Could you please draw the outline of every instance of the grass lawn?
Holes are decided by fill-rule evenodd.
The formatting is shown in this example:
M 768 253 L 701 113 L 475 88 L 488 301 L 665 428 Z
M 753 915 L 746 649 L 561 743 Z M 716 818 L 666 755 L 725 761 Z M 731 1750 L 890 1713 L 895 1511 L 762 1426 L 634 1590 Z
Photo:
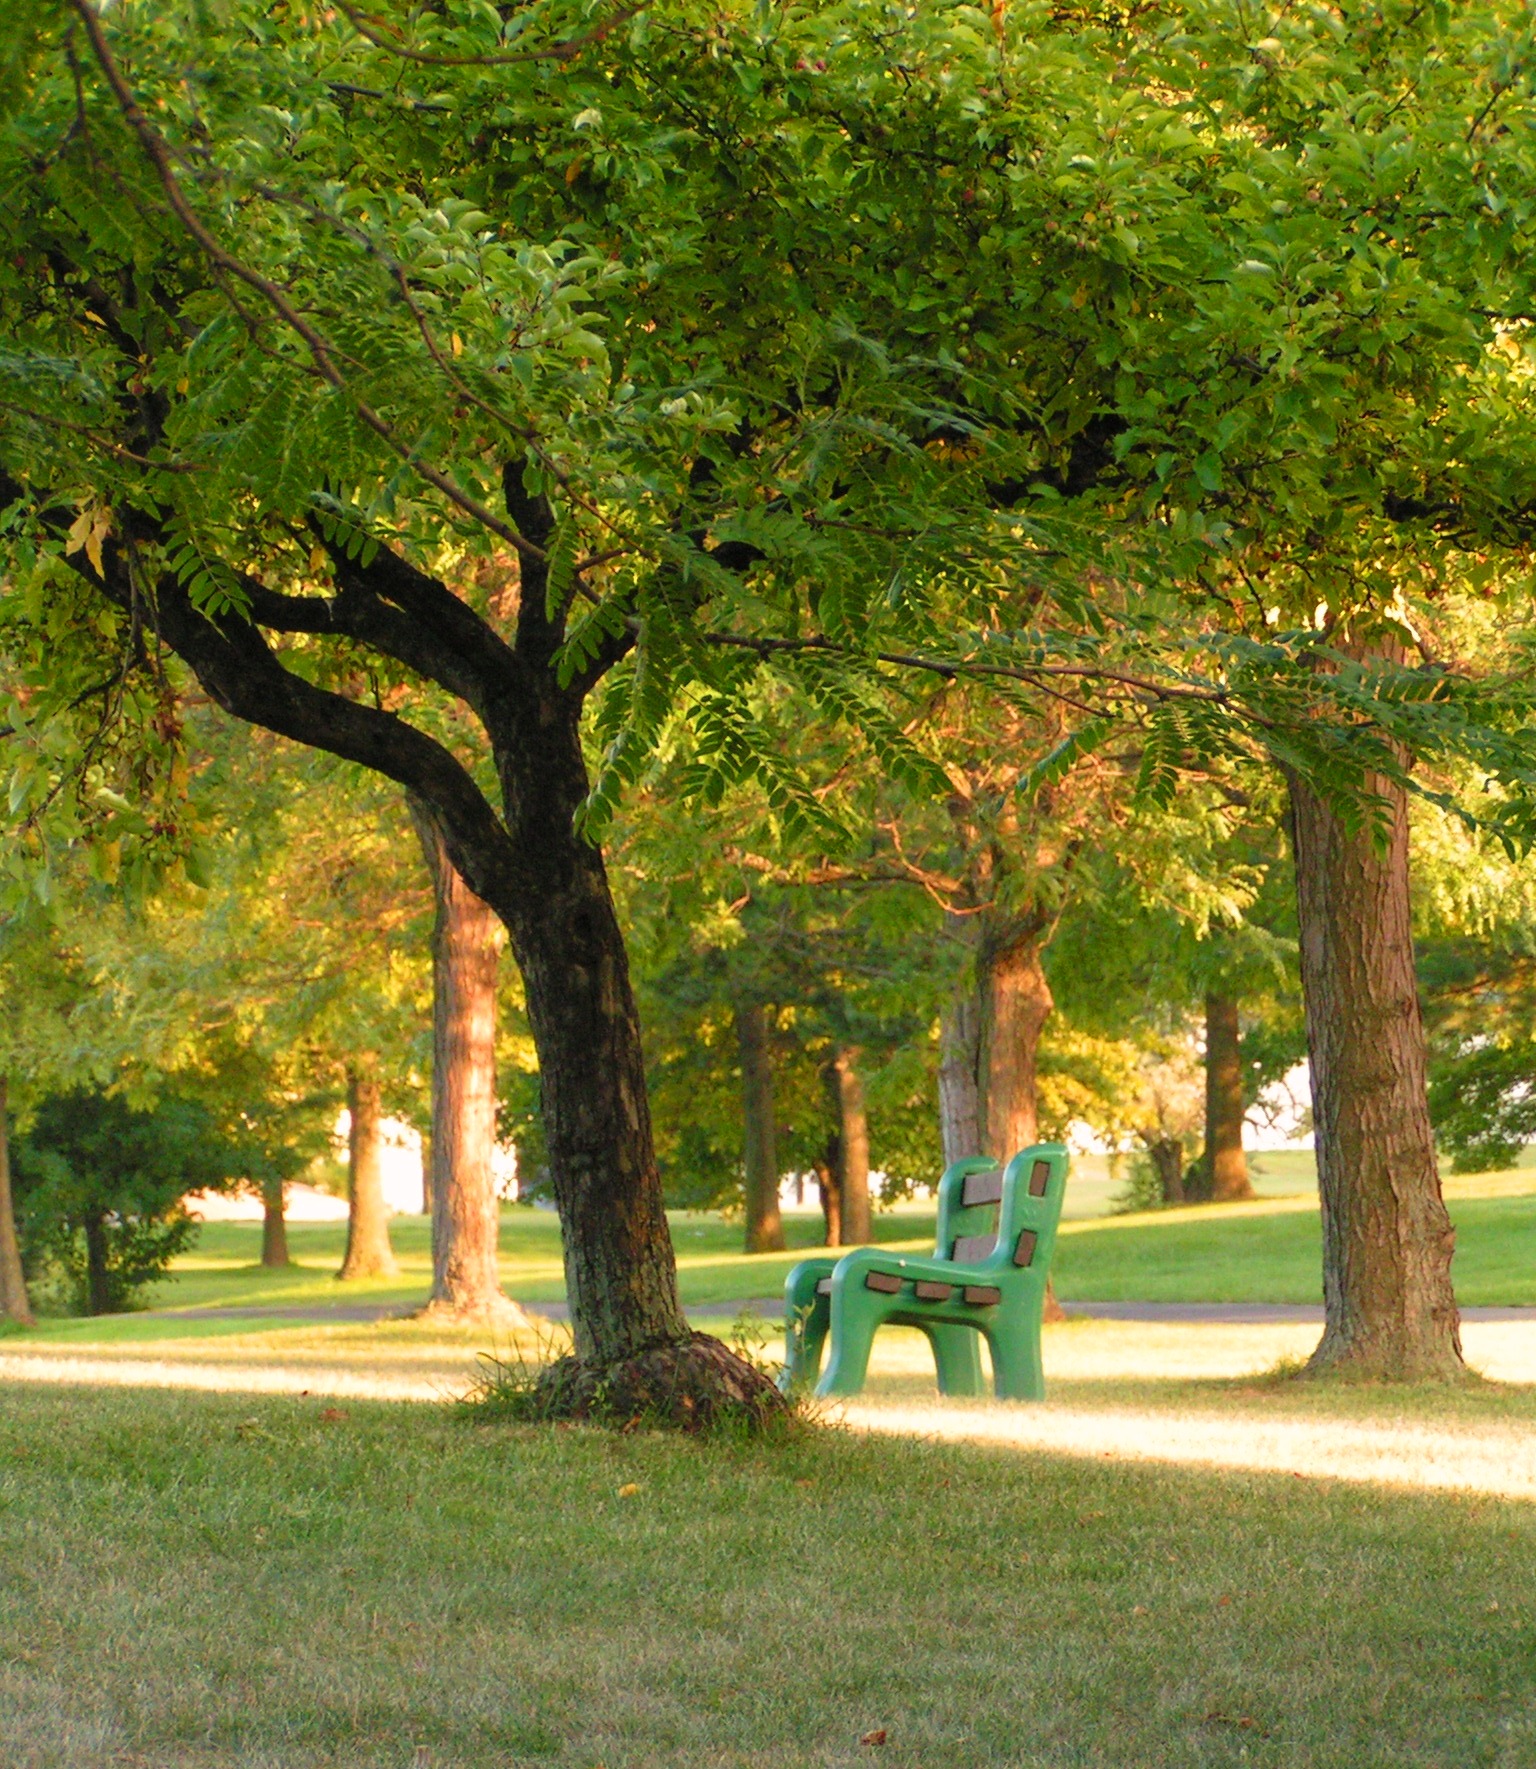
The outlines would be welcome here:
M 9 1769 L 798 1769 L 818 1765 L 1035 1765 L 1077 1769 L 1522 1768 L 1536 1760 L 1536 1506 L 1510 1499 L 1033 1450 L 822 1429 L 767 1446 L 464 1424 L 439 1405 L 11 1383 L 0 1407 L 0 1761 Z M 1536 1448 L 1536 1391 L 1485 1389 L 1389 1397 L 1205 1381 L 1140 1392 L 1140 1413 L 1173 1431 L 1192 1398 L 1252 1436 L 1301 1411 L 1324 1433 L 1357 1416 L 1511 1432 Z M 426 1351 L 408 1328 L 368 1329 L 381 1352 Z M 1071 1380 L 1064 1409 L 991 1409 L 1014 1419 L 1071 1423 Z M 1129 1405 L 1140 1391 L 1123 1376 L 1098 1393 Z M 1089 1346 L 1099 1327 L 1063 1329 Z
M 1318 1302 L 1320 1294 L 1319 1229 L 1315 1197 L 1304 1192 L 1233 1206 L 1198 1206 L 1144 1215 L 1074 1219 L 1062 1224 L 1054 1267 L 1058 1292 L 1066 1300 L 1233 1301 Z M 344 1302 L 412 1303 L 425 1297 L 430 1281 L 429 1226 L 423 1217 L 397 1217 L 390 1229 L 402 1270 L 399 1280 L 336 1284 L 345 1225 L 297 1224 L 288 1233 L 296 1265 L 278 1273 L 259 1267 L 259 1224 L 206 1224 L 195 1247 L 177 1262 L 171 1278 L 149 1294 L 156 1310 L 213 1306 L 286 1307 Z M 1536 1304 L 1536 1168 L 1448 1180 L 1446 1189 L 1459 1236 L 1455 1272 L 1459 1299 L 1468 1304 Z M 738 1225 L 709 1213 L 671 1212 L 683 1298 L 690 1307 L 779 1296 L 788 1266 L 819 1243 L 820 1216 L 805 1210 L 785 1217 L 791 1251 L 783 1255 L 743 1255 Z M 503 1280 L 508 1292 L 526 1301 L 560 1300 L 564 1293 L 557 1222 L 552 1212 L 513 1208 L 503 1213 L 501 1252 Z M 161 1338 L 194 1329 L 163 1317 L 126 1316 L 109 1323 L 49 1320 L 38 1331 L 47 1338 L 98 1340 L 104 1331 L 123 1340 Z M 917 1249 L 932 1247 L 932 1209 L 910 1205 L 876 1214 L 875 1231 L 880 1240 Z

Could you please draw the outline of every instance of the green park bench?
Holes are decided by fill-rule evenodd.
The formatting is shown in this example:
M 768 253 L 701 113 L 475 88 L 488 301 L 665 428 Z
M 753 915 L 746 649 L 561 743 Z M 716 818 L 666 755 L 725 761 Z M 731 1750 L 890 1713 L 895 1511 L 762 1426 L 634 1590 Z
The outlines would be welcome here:
M 973 1397 L 984 1392 L 979 1340 L 986 1336 L 999 1399 L 1042 1399 L 1041 1324 L 1047 1280 L 1068 1169 L 1068 1152 L 1059 1144 L 1039 1144 L 1016 1154 L 1002 1173 L 988 1156 L 952 1162 L 940 1180 L 935 1251 L 931 1258 L 864 1246 L 837 1257 L 816 1257 L 797 1262 L 786 1278 L 786 1363 L 780 1385 L 790 1392 L 815 1380 L 830 1336 L 830 1360 L 814 1391 L 821 1396 L 850 1396 L 863 1389 L 874 1332 L 885 1324 L 913 1325 L 925 1333 L 933 1350 L 940 1393 Z

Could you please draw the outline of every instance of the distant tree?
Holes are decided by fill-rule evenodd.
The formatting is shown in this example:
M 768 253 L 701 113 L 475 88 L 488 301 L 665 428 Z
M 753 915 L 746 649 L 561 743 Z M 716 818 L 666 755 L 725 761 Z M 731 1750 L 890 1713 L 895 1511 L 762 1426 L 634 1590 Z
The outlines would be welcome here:
M 181 1205 L 186 1192 L 224 1186 L 237 1177 L 236 1154 L 203 1104 L 167 1092 L 152 1106 L 137 1108 L 121 1096 L 86 1087 L 43 1099 L 28 1131 L 15 1142 L 15 1169 L 24 1243 L 32 1261 L 51 1260 L 59 1267 L 79 1309 L 94 1316 L 130 1308 L 136 1291 L 160 1277 L 172 1259 L 192 1241 L 198 1226 Z
M 11 1166 L 8 1079 L 0 1075 L 0 1316 L 20 1325 L 32 1325 L 33 1320 L 16 1226 Z

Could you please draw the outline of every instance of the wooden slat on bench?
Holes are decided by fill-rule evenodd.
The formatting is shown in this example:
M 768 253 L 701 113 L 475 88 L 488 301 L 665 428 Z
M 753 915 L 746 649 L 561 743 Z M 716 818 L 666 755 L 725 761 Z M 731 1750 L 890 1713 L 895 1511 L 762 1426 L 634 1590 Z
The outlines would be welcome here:
M 871 1271 L 866 1274 L 865 1284 L 868 1289 L 881 1293 L 892 1294 L 899 1293 L 902 1287 L 902 1280 L 893 1274 Z
M 831 1277 L 827 1277 L 818 1281 L 816 1285 L 816 1293 L 819 1295 L 830 1295 L 832 1288 L 832 1281 Z
M 1033 1164 L 1028 1187 L 1029 1195 L 1033 1197 L 1043 1197 L 1048 1189 L 1051 1167 L 1050 1162 L 1044 1159 L 1038 1159 Z
M 990 1256 L 996 1248 L 997 1236 L 993 1235 L 958 1236 L 953 1244 L 951 1257 L 957 1264 L 976 1264 Z
M 918 1280 L 915 1284 L 915 1295 L 919 1300 L 932 1301 L 946 1301 L 953 1295 L 954 1286 L 946 1283 L 929 1280 Z
M 1013 1257 L 1013 1264 L 1018 1267 L 1028 1267 L 1032 1262 L 1037 1242 L 1037 1232 L 1030 1229 L 1024 1229 L 1019 1235 Z
M 967 1175 L 963 1182 L 961 1200 L 962 1207 L 967 1207 L 1000 1202 L 1002 1196 L 1003 1182 L 1001 1171 L 993 1170 Z
M 963 1300 L 969 1304 L 981 1306 L 997 1304 L 1001 1299 L 1001 1290 L 991 1286 L 972 1285 L 963 1287 Z

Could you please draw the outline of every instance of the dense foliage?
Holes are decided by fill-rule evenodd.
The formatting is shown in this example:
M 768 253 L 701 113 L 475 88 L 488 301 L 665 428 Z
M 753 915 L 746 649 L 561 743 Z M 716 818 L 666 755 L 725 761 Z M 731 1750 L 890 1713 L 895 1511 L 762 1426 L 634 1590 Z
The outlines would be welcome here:
M 121 1098 L 95 1090 L 82 1089 L 47 1097 L 37 1107 L 31 1126 L 13 1148 L 24 1256 L 33 1276 L 46 1282 L 55 1274 L 80 1313 L 116 1313 L 132 1305 L 135 1292 L 161 1275 L 172 1258 L 187 1247 L 197 1227 L 180 1202 L 188 1191 L 220 1186 L 235 1178 L 233 1149 L 220 1137 L 210 1113 L 197 1102 L 167 1094 L 150 1107 L 136 1109 Z

